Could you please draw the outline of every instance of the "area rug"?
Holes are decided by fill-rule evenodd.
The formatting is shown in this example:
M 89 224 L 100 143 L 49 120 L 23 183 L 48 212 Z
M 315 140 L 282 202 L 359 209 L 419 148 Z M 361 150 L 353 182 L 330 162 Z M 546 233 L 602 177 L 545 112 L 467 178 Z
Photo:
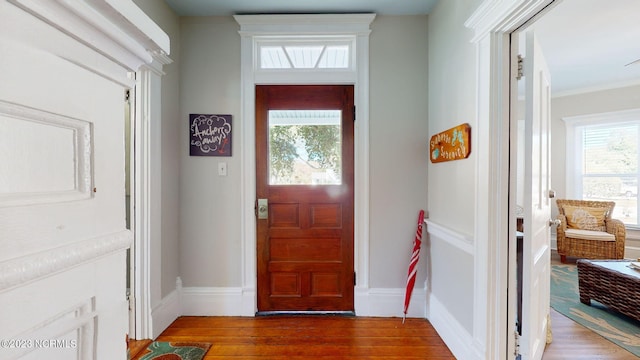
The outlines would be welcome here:
M 609 309 L 596 301 L 592 300 L 590 306 L 580 303 L 579 296 L 577 270 L 576 265 L 552 265 L 550 290 L 551 296 L 551 307 L 565 316 L 597 333 L 617 345 L 640 357 L 640 322 Z
M 211 347 L 210 343 L 178 342 L 164 342 L 154 341 L 147 347 L 142 356 L 137 359 L 142 360 L 202 360 L 207 351 Z

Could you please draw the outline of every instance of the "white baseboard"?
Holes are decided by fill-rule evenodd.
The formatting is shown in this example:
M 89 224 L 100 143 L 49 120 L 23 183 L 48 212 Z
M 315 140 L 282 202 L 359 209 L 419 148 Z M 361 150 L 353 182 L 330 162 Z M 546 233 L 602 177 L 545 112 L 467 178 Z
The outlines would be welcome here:
M 181 315 L 190 316 L 254 316 L 256 311 L 255 300 L 255 291 L 239 288 L 197 287 L 188 287 L 182 289 L 180 302 L 182 307 Z M 405 292 L 404 288 L 386 288 L 360 289 L 356 288 L 354 296 L 356 316 L 391 317 L 403 317 L 404 298 Z M 407 317 L 426 318 L 426 292 L 424 288 L 414 288 Z
M 254 289 L 207 287 L 190 287 L 182 288 L 178 278 L 177 288 L 161 301 L 152 311 L 152 334 L 155 338 L 180 316 L 255 316 L 256 308 L 256 294 Z M 387 317 L 403 317 L 405 288 L 376 288 L 370 289 L 356 288 L 354 296 L 356 316 Z M 413 291 L 407 317 L 427 318 L 427 311 L 426 292 L 424 288 L 415 288 Z
M 405 290 L 404 288 L 356 288 L 355 293 L 355 311 L 357 316 L 388 317 L 403 317 Z M 407 317 L 426 318 L 426 292 L 424 288 L 414 288 L 408 310 Z
M 484 359 L 483 350 L 475 348 L 473 344 L 476 344 L 471 334 L 451 315 L 448 310 L 435 296 L 431 295 L 429 299 L 430 306 L 429 310 L 430 316 L 429 320 L 439 335 L 452 352 L 457 359 L 480 360 Z
M 160 303 L 152 309 L 151 316 L 152 338 L 154 339 L 158 336 L 174 321 L 180 316 L 182 315 L 181 298 L 181 291 L 182 291 L 180 278 L 178 278 L 176 282 L 176 290 L 172 291 L 169 295 L 162 299 Z
M 203 287 L 188 287 L 183 289 L 182 294 L 182 315 L 189 316 L 255 316 L 256 309 L 255 302 L 255 291 L 251 289 L 235 288 Z
M 625 252 L 624 257 L 628 259 L 639 259 L 640 257 L 640 249 L 639 247 L 631 246 L 626 246 L 625 248 Z

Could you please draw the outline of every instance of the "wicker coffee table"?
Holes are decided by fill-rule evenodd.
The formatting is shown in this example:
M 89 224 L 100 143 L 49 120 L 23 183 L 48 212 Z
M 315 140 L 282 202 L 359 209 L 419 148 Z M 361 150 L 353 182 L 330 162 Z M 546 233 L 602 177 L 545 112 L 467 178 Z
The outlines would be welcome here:
M 640 271 L 629 268 L 630 261 L 612 260 L 592 260 L 580 259 L 577 261 L 580 301 L 587 305 L 591 305 L 591 300 L 597 301 L 608 307 L 635 319 L 640 321 Z

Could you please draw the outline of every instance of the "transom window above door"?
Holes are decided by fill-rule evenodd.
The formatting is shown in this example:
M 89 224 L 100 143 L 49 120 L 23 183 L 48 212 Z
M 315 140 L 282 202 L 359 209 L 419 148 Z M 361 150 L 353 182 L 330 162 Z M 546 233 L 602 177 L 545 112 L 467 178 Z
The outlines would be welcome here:
M 258 61 L 257 66 L 259 70 L 320 70 L 324 69 L 331 70 L 338 70 L 336 69 L 348 70 L 353 68 L 353 60 L 352 47 L 353 39 L 345 39 L 337 40 L 332 38 L 330 39 L 316 39 L 304 41 L 268 40 L 257 42 L 258 52 Z

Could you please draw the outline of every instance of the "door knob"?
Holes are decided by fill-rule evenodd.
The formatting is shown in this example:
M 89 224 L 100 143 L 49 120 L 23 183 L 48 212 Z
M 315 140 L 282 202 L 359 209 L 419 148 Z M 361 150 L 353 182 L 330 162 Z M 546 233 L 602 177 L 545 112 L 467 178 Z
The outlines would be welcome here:
M 552 199 L 556 197 L 556 192 L 553 190 L 549 190 L 548 195 L 548 197 Z
M 550 219 L 549 222 L 549 226 L 560 226 L 561 224 L 561 220 L 557 219 Z

